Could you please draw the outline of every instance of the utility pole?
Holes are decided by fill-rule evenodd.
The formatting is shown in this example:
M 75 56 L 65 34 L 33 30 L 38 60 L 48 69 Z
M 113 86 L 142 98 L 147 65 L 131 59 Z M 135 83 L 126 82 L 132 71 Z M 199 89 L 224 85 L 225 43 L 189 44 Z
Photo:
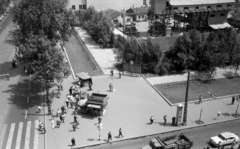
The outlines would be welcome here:
M 186 87 L 185 102 L 184 108 L 183 119 L 182 125 L 184 126 L 187 125 L 187 116 L 188 102 L 188 97 L 189 83 L 190 72 L 188 69 L 187 83 Z

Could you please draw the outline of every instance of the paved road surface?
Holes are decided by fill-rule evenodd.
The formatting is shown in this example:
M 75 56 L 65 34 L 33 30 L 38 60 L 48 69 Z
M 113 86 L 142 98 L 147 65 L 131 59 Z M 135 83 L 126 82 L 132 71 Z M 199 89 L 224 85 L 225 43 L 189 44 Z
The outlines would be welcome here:
M 194 129 L 190 129 L 176 132 L 174 133 L 177 134 L 183 133 L 186 135 L 192 140 L 194 141 L 193 148 L 191 149 L 202 149 L 203 147 L 208 145 L 207 142 L 208 142 L 210 137 L 216 135 L 221 132 L 226 131 L 234 132 L 235 133 L 239 136 L 240 136 L 240 120 L 235 120 L 237 121 L 233 121 L 222 123 L 217 124 L 204 127 L 199 127 Z M 151 139 L 155 137 L 153 136 L 149 137 L 147 137 L 134 140 L 123 141 L 110 144 L 111 143 L 93 147 L 87 147 L 87 149 L 139 149 L 144 146 L 148 144 Z M 162 136 L 170 135 L 168 133 L 163 135 Z M 123 134 L 124 136 L 124 132 L 123 130 Z
M 1 78 L 0 83 L 0 121 L 0 149 L 20 149 L 24 148 L 29 149 L 34 149 L 41 148 L 40 145 L 44 143 L 42 141 L 43 135 L 39 133 L 36 129 L 36 125 L 38 125 L 39 116 L 44 117 L 40 114 L 36 113 L 36 107 L 41 103 L 42 96 L 39 92 L 43 89 L 38 85 L 29 82 L 29 77 L 23 74 L 22 69 L 22 65 L 14 69 L 10 69 L 11 61 L 14 55 L 14 50 L 15 50 L 9 31 L 14 30 L 14 25 L 12 21 L 12 15 L 8 14 L 2 21 L 0 24 L 1 28 L 0 33 L 0 74 L 10 73 L 10 81 Z

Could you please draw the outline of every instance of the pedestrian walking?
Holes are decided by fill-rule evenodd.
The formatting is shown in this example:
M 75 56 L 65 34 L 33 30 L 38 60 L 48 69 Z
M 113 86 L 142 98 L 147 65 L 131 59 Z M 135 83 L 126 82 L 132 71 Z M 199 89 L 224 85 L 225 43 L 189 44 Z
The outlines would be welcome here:
M 78 116 L 74 115 L 74 123 L 77 123 L 77 117 Z
M 69 104 L 69 100 L 67 98 L 65 102 L 68 109 Z
M 92 83 L 91 82 L 87 83 L 89 84 L 89 90 L 92 91 L 93 90 L 92 87 Z
M 120 136 L 123 137 L 121 128 L 120 127 L 119 132 L 118 138 L 120 138 Z
M 58 110 L 57 108 L 56 117 L 58 117 L 61 113 L 59 109 Z
M 234 148 L 237 143 L 235 140 L 231 143 L 231 149 L 235 149 Z
M 74 104 L 72 100 L 70 103 L 71 109 L 73 109 Z
M 198 104 L 202 103 L 202 99 L 203 99 L 202 95 L 199 96 L 199 100 Z
M 65 105 L 64 108 L 65 110 L 64 111 L 67 115 L 68 109 Z
M 63 86 L 61 81 L 60 84 L 60 88 L 63 92 Z
M 163 118 L 164 122 L 164 127 L 166 125 L 167 119 L 166 115 L 165 114 Z
M 98 124 L 100 124 L 102 120 L 102 119 L 99 115 L 98 120 Z
M 38 111 L 40 114 L 42 107 L 41 106 L 38 106 Z
M 75 123 L 72 124 L 73 130 L 73 131 L 77 131 L 76 130 L 78 127 L 79 126 Z
M 56 128 L 55 127 L 55 123 L 53 118 L 51 121 L 52 129 Z
M 8 73 L 6 75 L 7 80 L 10 80 L 10 77 Z
M 60 128 L 61 120 L 59 119 L 58 118 L 56 122 L 57 124 L 57 128 Z
M 232 98 L 231 104 L 234 105 L 234 104 L 236 97 L 234 95 Z
M 69 92 L 70 95 L 72 95 L 72 87 L 70 87 Z
M 119 79 L 121 79 L 121 72 L 119 70 Z
M 108 134 L 108 141 L 112 140 L 112 136 L 110 131 Z
M 114 71 L 112 69 L 111 71 L 111 76 L 115 75 L 114 74 Z
M 151 125 L 154 121 L 154 119 L 152 115 L 150 118 L 150 123 Z
M 75 140 L 75 138 L 72 138 L 71 140 L 72 146 L 75 146 L 76 145 Z
M 113 86 L 111 82 L 109 86 L 111 92 L 112 90 L 113 92 Z

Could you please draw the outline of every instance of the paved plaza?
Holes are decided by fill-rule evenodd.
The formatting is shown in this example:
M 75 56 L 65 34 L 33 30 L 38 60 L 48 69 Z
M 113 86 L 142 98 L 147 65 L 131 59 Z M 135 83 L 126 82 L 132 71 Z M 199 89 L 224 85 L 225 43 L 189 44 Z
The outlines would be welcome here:
M 151 84 L 154 80 L 148 79 L 151 83 L 149 83 L 142 77 L 125 74 L 120 80 L 117 74 L 111 76 L 108 74 L 109 68 L 113 69 L 113 63 L 103 67 L 104 63 L 106 64 L 110 61 L 114 62 L 112 57 L 101 63 L 101 58 L 96 58 L 96 60 L 103 69 L 106 75 L 93 77 L 93 91 L 88 91 L 88 87 L 82 88 L 82 90 L 88 92 L 89 94 L 94 93 L 99 93 L 106 94 L 110 97 L 106 115 L 102 118 L 103 128 L 101 132 L 102 140 L 98 141 L 98 135 L 99 133 L 96 125 L 98 121 L 97 118 L 80 114 L 78 117 L 80 122 L 79 128 L 76 132 L 72 131 L 73 114 L 72 116 L 73 109 L 69 109 L 66 118 L 65 122 L 60 128 L 52 129 L 51 126 L 51 116 L 46 116 L 47 131 L 46 135 L 47 145 L 48 148 L 55 148 L 62 149 L 70 147 L 70 141 L 73 136 L 76 140 L 76 148 L 86 146 L 97 144 L 106 143 L 107 137 L 107 133 L 111 130 L 113 137 L 113 141 L 117 141 L 123 139 L 127 139 L 174 130 L 200 126 L 195 121 L 199 119 L 201 109 L 203 108 L 201 120 L 206 124 L 209 124 L 236 119 L 232 115 L 236 112 L 237 104 L 230 106 L 231 98 L 223 98 L 204 102 L 201 104 L 189 104 L 188 113 L 187 126 L 178 126 L 180 127 L 171 126 L 171 121 L 172 117 L 176 116 L 176 106 L 170 106 L 154 89 Z M 68 94 L 68 90 L 76 81 L 70 75 L 63 83 L 64 89 L 61 94 L 61 97 L 53 99 L 53 108 L 56 110 L 65 104 L 66 96 Z M 100 52 L 98 49 L 94 50 L 97 46 L 87 46 L 93 56 Z M 124 136 L 123 138 L 117 138 L 119 128 L 121 128 Z M 110 92 L 108 87 L 111 82 L 116 90 L 115 92 Z M 163 127 L 163 116 L 167 114 L 167 125 Z M 155 119 L 155 122 L 151 125 L 149 124 L 149 120 L 152 115 Z M 105 52 L 102 48 L 101 51 L 106 57 L 110 55 L 109 52 Z M 161 77 L 158 77 L 158 81 L 156 77 L 154 82 L 158 82 Z M 218 111 L 222 112 L 220 116 L 217 116 Z M 169 81 L 176 77 L 170 77 Z M 87 44 L 87 43 L 83 37 L 83 41 Z M 114 56 L 112 52 L 110 56 Z M 57 87 L 53 87 L 53 89 L 57 89 Z M 185 79 L 183 74 L 182 79 Z M 167 80 L 166 78 L 162 80 Z

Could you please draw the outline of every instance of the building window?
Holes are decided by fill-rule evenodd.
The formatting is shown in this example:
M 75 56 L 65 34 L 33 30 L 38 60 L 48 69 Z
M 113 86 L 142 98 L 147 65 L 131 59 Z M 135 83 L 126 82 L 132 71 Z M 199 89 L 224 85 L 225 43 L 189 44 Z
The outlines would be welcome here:
M 227 7 L 231 7 L 232 5 L 231 4 L 227 4 Z
M 211 6 L 207 6 L 207 8 L 211 8 Z
M 79 5 L 79 9 L 82 9 L 82 5 Z
M 179 8 L 177 7 L 173 7 L 174 10 L 175 8 L 175 10 Z
M 199 9 L 199 7 L 195 7 L 195 9 Z
M 144 19 L 144 15 L 142 15 L 143 20 Z
M 225 14 L 220 14 L 220 16 L 225 16 Z
M 72 10 L 75 10 L 75 5 L 72 5 Z
M 85 8 L 86 10 L 86 5 L 82 5 L 84 10 Z
M 215 17 L 215 14 L 211 14 L 210 17 Z
M 222 5 L 217 5 L 217 7 L 222 7 Z
M 143 0 L 143 5 L 147 5 L 146 0 Z
M 184 9 L 189 9 L 189 7 L 184 7 Z

